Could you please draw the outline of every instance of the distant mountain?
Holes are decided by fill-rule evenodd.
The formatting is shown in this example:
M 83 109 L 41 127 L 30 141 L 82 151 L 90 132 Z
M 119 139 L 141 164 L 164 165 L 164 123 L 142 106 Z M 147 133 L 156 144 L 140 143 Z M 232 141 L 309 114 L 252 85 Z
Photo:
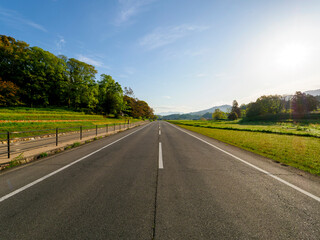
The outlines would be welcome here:
M 318 90 L 313 90 L 305 91 L 304 93 L 314 96 L 320 96 L 320 89 L 316 89 Z
M 164 116 L 175 114 L 184 114 L 181 112 L 163 112 L 155 115 Z
M 302 93 L 308 94 L 314 96 L 320 96 L 320 89 L 316 89 L 318 90 L 309 90 Z M 286 101 L 288 101 L 292 99 L 294 95 L 283 95 L 283 97 L 284 97 Z
M 227 112 L 233 106 L 229 105 L 222 105 L 220 106 L 216 106 L 205 110 L 197 111 L 199 112 L 194 112 L 183 114 L 173 114 L 160 116 L 160 119 L 167 120 L 197 120 L 201 118 L 202 117 L 204 117 L 208 119 L 211 118 L 212 113 L 216 110 L 214 109 L 219 109 L 222 111 Z M 159 113 L 158 115 L 160 115 Z
M 209 112 L 209 113 L 213 113 L 216 109 L 220 109 L 221 111 L 226 112 L 232 108 L 232 106 L 230 105 L 223 105 L 219 106 L 215 106 L 211 108 L 204 110 L 203 110 L 196 112 L 192 112 L 188 114 L 195 115 L 199 115 L 201 116 Z

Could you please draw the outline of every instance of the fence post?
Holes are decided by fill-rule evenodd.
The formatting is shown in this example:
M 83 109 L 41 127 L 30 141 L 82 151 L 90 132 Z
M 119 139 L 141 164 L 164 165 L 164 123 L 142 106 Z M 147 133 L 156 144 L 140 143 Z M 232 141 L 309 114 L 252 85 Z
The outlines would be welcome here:
M 7 140 L 8 154 L 8 158 L 10 158 L 10 132 L 7 132 Z
M 58 128 L 56 128 L 56 146 L 58 146 Z
M 80 126 L 80 140 L 82 140 L 82 126 Z
M 98 133 L 98 125 L 96 125 L 96 137 Z

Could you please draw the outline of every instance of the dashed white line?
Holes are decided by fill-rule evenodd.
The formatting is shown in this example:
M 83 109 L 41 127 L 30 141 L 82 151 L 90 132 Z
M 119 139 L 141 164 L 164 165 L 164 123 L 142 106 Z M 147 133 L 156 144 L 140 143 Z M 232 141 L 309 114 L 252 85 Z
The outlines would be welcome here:
M 162 149 L 162 145 L 160 141 L 159 144 L 159 169 L 163 169 L 163 162 Z
M 319 202 L 320 202 L 320 197 L 314 195 L 282 179 L 277 176 L 273 175 L 273 174 L 254 165 L 232 154 L 210 143 L 198 137 L 171 124 L 169 124 L 169 125 L 174 127 L 179 130 L 195 138 L 224 153 L 234 158 L 251 167 L 261 172 L 290 187 L 310 197 Z
M 54 175 L 62 171 L 79 162 L 100 151 L 114 144 L 131 135 L 143 129 L 149 125 L 150 123 L 145 126 L 113 142 L 91 153 L 69 164 L 61 168 L 57 169 L 57 170 L 38 179 L 16 190 L 0 198 L 0 202 L 1 202 L 23 191 L 37 184 Z

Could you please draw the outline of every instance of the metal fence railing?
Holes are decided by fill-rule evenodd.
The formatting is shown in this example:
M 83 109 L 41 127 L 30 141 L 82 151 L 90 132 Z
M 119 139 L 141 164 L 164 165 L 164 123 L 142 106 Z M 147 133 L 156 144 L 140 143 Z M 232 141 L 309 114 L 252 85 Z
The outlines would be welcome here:
M 71 141 L 80 140 L 87 137 L 93 136 L 97 136 L 103 134 L 107 134 L 130 128 L 144 123 L 143 121 L 139 122 L 132 122 L 134 123 L 129 122 L 122 123 L 117 123 L 100 125 L 90 126 L 83 126 L 63 128 L 47 129 L 24 131 L 15 131 L 3 133 L 0 133 L 0 139 L 2 140 L 2 144 L 0 144 L 0 158 L 8 158 L 12 157 L 12 154 L 18 154 L 35 149 L 42 147 L 49 146 L 58 146 L 63 143 Z

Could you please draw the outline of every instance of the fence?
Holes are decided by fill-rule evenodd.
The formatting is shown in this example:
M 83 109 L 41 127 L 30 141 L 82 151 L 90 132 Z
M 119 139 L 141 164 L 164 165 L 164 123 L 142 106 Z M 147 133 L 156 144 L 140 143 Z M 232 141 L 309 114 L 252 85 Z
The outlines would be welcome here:
M 16 132 L 12 132 L 0 133 L 0 139 L 2 140 L 2 144 L 0 144 L 0 159 L 12 157 L 12 154 L 17 154 L 36 149 L 41 147 L 48 146 L 59 146 L 59 144 L 65 143 L 70 141 L 81 140 L 84 138 L 92 136 L 97 136 L 103 134 L 107 134 L 118 131 L 130 128 L 141 124 L 144 122 L 138 122 L 130 123 L 129 121 L 125 123 L 117 123 L 91 126 L 83 126 L 64 128 L 47 129 L 27 131 Z

